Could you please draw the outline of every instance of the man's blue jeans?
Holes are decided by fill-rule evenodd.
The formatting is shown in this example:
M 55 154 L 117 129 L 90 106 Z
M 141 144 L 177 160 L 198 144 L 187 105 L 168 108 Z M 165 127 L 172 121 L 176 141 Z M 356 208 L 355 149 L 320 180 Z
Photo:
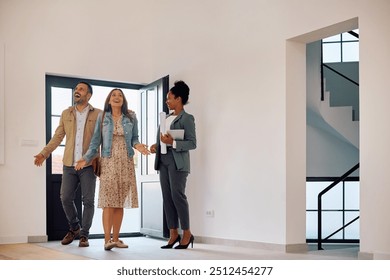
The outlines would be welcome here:
M 81 229 L 80 236 L 88 237 L 90 226 L 91 228 L 95 208 L 94 203 L 96 183 L 96 177 L 91 166 L 89 166 L 77 171 L 72 167 L 63 166 L 62 185 L 61 184 L 60 196 L 63 208 L 71 230 L 76 230 L 81 225 L 78 216 L 77 209 L 74 202 L 77 189 L 81 187 L 81 198 L 83 206 Z

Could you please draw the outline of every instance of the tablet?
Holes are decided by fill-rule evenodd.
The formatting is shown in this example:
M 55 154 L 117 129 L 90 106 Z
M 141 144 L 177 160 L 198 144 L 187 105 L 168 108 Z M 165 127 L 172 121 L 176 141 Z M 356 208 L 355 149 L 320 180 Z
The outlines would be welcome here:
M 171 135 L 174 140 L 183 140 L 184 138 L 184 129 L 175 129 L 171 130 L 167 130 L 167 133 Z

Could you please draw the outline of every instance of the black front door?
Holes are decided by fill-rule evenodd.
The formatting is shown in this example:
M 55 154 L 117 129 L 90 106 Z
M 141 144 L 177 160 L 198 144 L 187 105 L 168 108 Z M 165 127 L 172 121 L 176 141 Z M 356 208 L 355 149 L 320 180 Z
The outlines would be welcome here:
M 128 89 L 139 94 L 141 112 L 138 113 L 140 138 L 141 142 L 150 144 L 155 135 L 157 127 L 158 119 L 151 123 L 151 115 L 157 115 L 165 103 L 165 97 L 168 86 L 168 76 L 167 76 L 145 87 L 145 85 L 85 79 L 82 80 L 91 84 L 94 89 L 93 97 L 90 99 L 97 104 L 92 103 L 93 106 L 102 109 L 104 105 L 104 100 L 108 93 L 109 88 L 115 88 Z M 62 206 L 60 198 L 60 191 L 62 179 L 62 158 L 64 150 L 65 139 L 56 149 L 46 161 L 46 188 L 47 230 L 48 240 L 61 240 L 66 234 L 69 228 Z M 46 75 L 46 143 L 48 143 L 52 137 L 58 124 L 62 111 L 73 104 L 73 87 L 81 80 L 74 78 Z M 159 185 L 158 178 L 156 181 L 156 173 L 151 171 L 153 165 L 152 159 L 142 156 L 140 162 L 140 168 L 138 168 L 137 181 L 141 190 L 151 189 L 149 188 L 152 184 L 156 190 Z M 78 188 L 76 195 L 76 207 L 78 210 L 80 222 L 82 210 L 81 192 Z M 140 200 L 141 213 L 154 213 L 154 210 L 149 211 L 149 205 L 142 206 L 142 194 Z M 95 88 L 104 87 L 104 96 L 96 97 Z M 95 218 L 100 222 L 101 218 L 97 216 L 95 210 Z M 99 230 L 103 231 L 102 226 L 96 226 Z M 156 203 L 163 203 L 159 202 L 157 197 Z M 162 212 L 159 217 L 163 217 Z M 90 232 L 92 236 L 95 232 Z

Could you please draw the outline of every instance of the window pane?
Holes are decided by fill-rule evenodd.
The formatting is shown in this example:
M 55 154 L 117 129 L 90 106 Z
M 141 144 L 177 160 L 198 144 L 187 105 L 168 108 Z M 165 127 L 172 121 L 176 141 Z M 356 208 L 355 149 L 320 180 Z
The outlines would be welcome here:
M 356 37 L 349 33 L 343 33 L 342 36 L 342 41 L 357 41 L 360 39 Z
M 338 43 L 332 43 L 328 44 L 323 44 L 323 61 L 324 63 L 337 62 L 341 62 L 341 45 Z
M 51 136 L 53 137 L 58 126 L 59 125 L 60 117 L 54 116 L 52 116 L 51 120 L 52 126 L 51 130 L 52 134 Z M 63 142 L 62 140 L 61 145 L 64 145 L 65 143 L 65 138 L 67 137 L 64 137 Z
M 140 108 L 140 99 L 139 92 L 136 90 L 126 89 L 122 89 L 126 97 L 128 103 L 128 107 L 129 109 L 134 111 L 136 114 L 138 121 L 139 121 L 141 109 Z
M 89 102 L 92 106 L 97 108 L 102 109 L 104 108 L 104 104 L 107 97 L 109 93 L 113 88 L 109 87 L 100 86 L 96 86 L 92 85 L 93 93 L 93 94 Z
M 318 237 L 318 236 L 317 229 L 318 231 L 317 222 L 318 224 L 317 217 L 317 212 L 307 212 L 306 217 L 306 238 L 309 239 L 317 239 Z
M 326 38 L 323 39 L 323 42 L 335 42 L 339 41 L 337 42 L 341 41 L 341 37 L 339 33 L 338 35 L 336 35 Z
M 306 209 L 315 210 L 313 209 L 318 209 L 318 194 L 325 188 L 331 184 L 331 182 L 307 182 L 306 186 Z
M 54 134 L 57 127 L 58 127 L 60 119 L 60 117 L 56 116 L 52 116 L 51 119 L 52 126 L 51 128 L 52 132 L 51 136 L 52 138 Z
M 343 185 L 341 182 L 323 196 L 322 203 L 323 212 L 322 213 L 322 238 L 325 238 L 343 226 L 343 214 L 345 219 L 345 225 L 359 216 L 359 192 L 360 182 L 349 181 L 344 183 L 345 200 L 344 203 L 346 210 L 358 210 L 354 211 L 342 212 L 342 206 Z M 306 182 L 306 210 L 317 210 L 317 198 L 319 193 L 333 182 Z M 306 239 L 318 239 L 318 211 L 306 211 Z M 330 239 L 359 239 L 359 219 L 343 230 L 331 237 Z
M 360 223 L 360 219 L 358 219 L 351 224 L 345 228 L 345 238 L 348 239 L 360 239 L 359 233 Z M 346 218 L 346 223 L 347 223 L 359 216 L 360 212 L 347 212 L 345 216 Z
M 64 146 L 59 146 L 53 151 L 51 155 L 52 159 L 52 174 L 62 174 L 63 172 L 63 164 L 62 162 L 64 150 Z
M 325 238 L 336 231 L 337 230 L 342 227 L 342 213 L 340 212 L 324 212 L 322 215 L 322 238 Z M 341 231 L 331 237 L 330 240 L 333 239 L 341 239 L 343 238 L 342 233 L 342 231 Z
M 334 187 L 322 196 L 322 210 L 341 210 L 343 206 L 342 195 L 342 183 L 340 183 Z M 321 191 L 329 186 L 333 182 L 311 182 L 307 183 L 306 194 L 306 209 L 314 210 L 318 208 L 318 195 Z
M 334 187 L 325 194 L 322 197 L 322 206 L 323 210 L 341 210 L 343 206 L 343 194 L 342 183 L 340 183 Z
M 360 200 L 359 192 L 360 192 L 359 186 L 360 186 L 359 182 L 346 182 L 345 185 L 345 209 L 348 210 L 358 210 L 360 206 L 359 202 Z
M 72 89 L 68 88 L 64 88 L 52 87 L 52 100 L 51 104 L 52 110 L 51 114 L 54 115 L 61 115 L 62 111 L 64 110 L 68 107 L 72 105 Z
M 343 52 L 342 50 L 343 56 L 343 62 L 348 62 L 359 61 L 359 42 L 345 42 L 347 43 L 343 43 Z
M 143 89 L 141 93 L 142 103 L 142 112 L 143 136 L 142 141 L 150 147 L 152 145 L 156 143 L 157 131 L 159 123 L 159 118 L 162 107 L 159 103 L 161 103 L 162 97 L 162 90 L 159 85 L 156 85 L 146 89 Z M 154 168 L 155 154 L 152 154 L 148 156 L 142 156 L 142 175 L 150 175 L 157 174 L 157 172 Z
M 149 147 L 156 142 L 156 136 L 158 124 L 157 122 L 158 120 L 158 114 L 157 107 L 158 103 L 157 92 L 157 88 L 156 86 L 155 90 L 148 90 L 147 93 L 147 140 L 147 144 Z M 154 164 L 155 154 L 152 155 L 154 156 L 148 156 L 147 158 L 143 157 L 147 160 L 147 174 L 156 174 L 156 170 L 154 168 Z
M 141 204 L 142 204 L 143 222 L 143 227 L 151 229 L 163 228 L 163 203 L 161 197 L 161 188 L 159 182 L 143 182 L 141 187 L 143 192 Z

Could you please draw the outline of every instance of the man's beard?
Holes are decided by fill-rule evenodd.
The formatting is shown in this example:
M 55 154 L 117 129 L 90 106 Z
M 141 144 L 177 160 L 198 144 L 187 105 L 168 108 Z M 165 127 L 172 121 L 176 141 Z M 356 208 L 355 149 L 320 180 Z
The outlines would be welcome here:
M 85 103 L 85 100 L 81 99 L 83 98 L 77 97 L 79 98 L 75 98 L 73 102 L 74 102 L 74 105 L 83 104 Z

